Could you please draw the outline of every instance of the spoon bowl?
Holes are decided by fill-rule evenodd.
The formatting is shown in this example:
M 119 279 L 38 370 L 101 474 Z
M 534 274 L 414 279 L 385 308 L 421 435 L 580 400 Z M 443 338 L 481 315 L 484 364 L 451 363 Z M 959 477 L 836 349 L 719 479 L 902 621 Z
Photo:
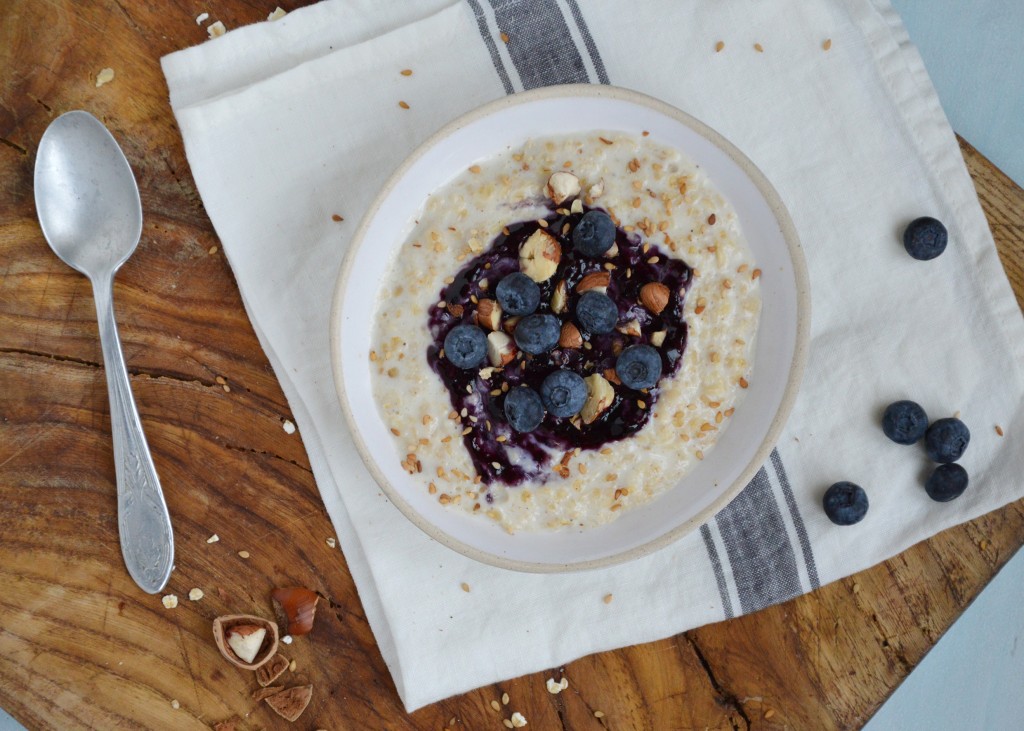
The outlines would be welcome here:
M 138 188 L 130 167 L 115 139 L 99 120 L 84 111 L 73 111 L 60 116 L 49 125 L 39 144 L 34 173 L 34 190 L 37 213 L 44 236 L 57 256 L 91 280 L 97 311 L 100 337 L 111 408 L 111 420 L 118 498 L 118 525 L 123 558 L 133 580 L 146 592 L 156 593 L 165 586 L 173 566 L 174 545 L 170 518 L 133 398 L 114 317 L 113 302 L 113 274 L 126 261 L 139 243 L 142 227 L 142 211 Z

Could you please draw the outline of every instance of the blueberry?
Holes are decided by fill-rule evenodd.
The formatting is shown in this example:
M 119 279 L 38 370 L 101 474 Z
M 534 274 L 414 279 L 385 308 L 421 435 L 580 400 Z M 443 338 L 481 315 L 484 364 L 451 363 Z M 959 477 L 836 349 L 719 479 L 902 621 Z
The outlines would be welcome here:
M 495 290 L 497 300 L 505 314 L 512 316 L 522 316 L 532 314 L 540 304 L 540 290 L 536 282 L 522 272 L 515 272 L 501 279 Z
M 956 462 L 962 455 L 967 447 L 970 440 L 970 432 L 963 422 L 955 418 L 944 418 L 933 422 L 928 428 L 925 434 L 925 447 L 929 458 L 935 462 L 944 463 Z
M 914 220 L 906 228 L 903 235 L 903 243 L 908 253 L 914 258 L 920 260 L 931 260 L 941 255 L 947 246 L 948 236 L 945 226 L 939 221 L 930 217 L 922 217 Z
M 518 386 L 510 391 L 506 397 L 504 405 L 505 416 L 509 424 L 516 432 L 530 432 L 537 428 L 544 419 L 544 408 L 541 398 L 534 390 L 527 386 Z
M 571 371 L 562 369 L 553 372 L 544 379 L 541 388 L 541 395 L 544 405 L 550 413 L 556 417 L 565 418 L 573 416 L 580 412 L 587 398 L 588 393 L 584 379 L 576 373 Z
M 616 374 L 625 386 L 639 390 L 653 387 L 657 383 L 662 371 L 662 363 L 660 355 L 654 347 L 644 344 L 628 346 L 618 357 L 615 367 Z
M 618 320 L 618 308 L 612 299 L 605 294 L 592 290 L 584 293 L 579 299 L 576 306 L 576 317 L 583 329 L 592 334 L 604 334 L 612 331 Z
M 455 326 L 446 336 L 444 342 L 444 350 L 446 358 L 455 366 L 462 369 L 474 368 L 481 364 L 486 356 L 487 338 L 483 331 L 478 327 L 467 324 Z
M 615 241 L 616 227 L 610 216 L 602 211 L 593 210 L 584 214 L 573 231 L 572 236 L 575 249 L 585 256 L 596 257 L 602 255 L 611 248 Z
M 952 463 L 939 465 L 925 483 L 925 489 L 930 498 L 939 502 L 945 502 L 950 501 L 960 496 L 968 486 L 968 475 L 966 471 L 961 465 Z
M 861 521 L 864 517 L 869 507 L 867 495 L 861 487 L 853 483 L 843 481 L 830 485 L 823 498 L 823 507 L 828 518 L 836 525 L 852 525 Z
M 897 444 L 912 445 L 923 437 L 928 426 L 928 418 L 922 407 L 913 401 L 902 400 L 890 404 L 885 410 L 882 421 L 882 426 L 884 434 Z
M 516 326 L 514 333 L 515 342 L 520 349 L 533 355 L 538 355 L 551 350 L 556 346 L 559 340 L 561 327 L 559 319 L 555 316 L 550 314 L 533 314 L 523 318 Z

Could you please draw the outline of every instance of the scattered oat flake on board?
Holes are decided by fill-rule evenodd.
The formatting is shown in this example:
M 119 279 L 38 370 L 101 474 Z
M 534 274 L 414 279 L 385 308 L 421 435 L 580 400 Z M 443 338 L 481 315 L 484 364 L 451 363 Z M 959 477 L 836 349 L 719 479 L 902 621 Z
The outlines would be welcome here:
M 288 12 L 277 6 L 275 10 L 268 15 L 267 20 L 270 21 L 274 21 L 279 19 L 285 16 Z
M 286 419 L 282 424 L 283 429 L 286 434 L 294 434 L 296 430 L 295 424 L 291 420 Z
M 113 68 L 104 68 L 99 71 L 96 77 L 95 85 L 97 88 L 113 80 L 115 75 Z
M 513 727 L 516 728 L 521 728 L 527 726 L 527 721 L 523 715 L 519 712 L 515 712 L 510 719 Z
M 194 588 L 189 591 L 188 597 L 192 601 L 197 601 L 201 600 L 204 596 L 204 592 L 199 588 Z
M 226 28 L 222 21 L 216 21 L 207 27 L 208 34 L 210 38 L 215 38 L 224 35 L 226 32 Z
M 173 699 L 170 704 L 172 708 L 176 710 L 180 708 L 180 703 L 177 699 Z
M 209 544 L 215 543 L 219 541 L 220 540 L 218 535 L 217 534 L 213 534 L 205 541 Z
M 325 541 L 326 545 L 331 548 L 335 548 L 337 544 L 336 538 L 332 537 L 328 537 Z
M 601 718 L 605 717 L 605 715 L 602 711 L 598 710 L 594 710 L 593 714 L 595 718 Z
M 172 609 L 178 606 L 178 599 L 176 595 L 170 594 L 162 597 L 162 603 L 164 607 L 168 609 Z
M 494 711 L 500 711 L 501 707 L 500 703 L 496 700 L 490 700 L 490 705 Z
M 250 553 L 247 551 L 243 550 L 238 552 L 238 556 L 243 559 L 247 559 L 250 557 Z
M 775 711 L 773 709 L 769 709 L 764 713 L 764 717 L 766 720 L 769 719 L 775 715 Z
M 554 694 L 558 694 L 569 686 L 567 679 L 563 677 L 561 680 L 556 682 L 553 678 L 549 678 L 546 682 L 546 687 L 549 693 Z
M 506 691 L 502 696 L 501 701 L 503 705 L 507 705 L 510 701 L 510 699 L 509 695 Z
M 204 22 L 209 18 L 209 12 L 203 12 L 198 15 L 195 20 L 197 25 L 201 25 Z
M 291 635 L 284 635 L 281 639 L 281 641 L 285 644 L 290 644 L 294 641 Z
M 208 251 L 208 255 L 215 255 L 218 250 L 218 248 L 215 244 L 213 247 L 212 245 Z

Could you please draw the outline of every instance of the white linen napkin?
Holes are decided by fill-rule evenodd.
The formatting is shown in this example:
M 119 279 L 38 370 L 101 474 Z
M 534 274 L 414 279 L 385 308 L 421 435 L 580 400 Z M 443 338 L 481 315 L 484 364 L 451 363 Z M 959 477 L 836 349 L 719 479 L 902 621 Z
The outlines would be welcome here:
M 407 710 L 474 687 L 561 664 L 593 652 L 648 641 L 774 604 L 870 566 L 939 531 L 1022 497 L 1024 328 L 962 158 L 919 57 L 887 0 L 783 0 L 755 2 L 520 0 L 335 0 L 164 57 L 163 66 L 195 181 L 238 282 L 247 310 L 298 421 L 315 475 L 379 645 Z M 339 265 L 359 219 L 386 178 L 415 146 L 450 119 L 508 92 L 573 81 L 611 83 L 657 96 L 711 124 L 745 151 L 774 183 L 791 212 L 806 251 L 813 294 L 812 346 L 803 388 L 778 448 L 747 490 L 699 532 L 630 565 L 574 575 L 521 575 L 472 562 L 427 538 L 382 497 L 354 448 L 334 395 L 328 341 L 328 314 Z M 959 412 L 974 436 L 962 461 L 972 476 L 969 490 L 954 503 L 933 503 L 920 487 L 922 452 L 889 443 L 878 426 L 881 407 L 901 397 L 919 401 L 933 418 Z M 832 526 L 819 506 L 825 486 L 845 478 L 865 486 L 872 504 L 866 520 L 851 528 Z M 898 241 L 903 224 L 919 215 L 935 215 L 949 227 L 951 246 L 931 263 L 911 260 Z

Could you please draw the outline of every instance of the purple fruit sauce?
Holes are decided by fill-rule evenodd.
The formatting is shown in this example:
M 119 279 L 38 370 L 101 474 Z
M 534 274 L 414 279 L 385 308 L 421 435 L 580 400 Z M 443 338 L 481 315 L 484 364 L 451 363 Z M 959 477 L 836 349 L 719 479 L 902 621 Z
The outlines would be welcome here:
M 525 384 L 540 392 L 541 383 L 551 371 L 564 367 L 585 377 L 614 368 L 618 353 L 631 344 L 648 343 L 652 332 L 667 331 L 659 350 L 663 367 L 662 379 L 672 376 L 678 369 L 687 342 L 687 326 L 683 318 L 684 296 L 691 283 L 691 268 L 652 243 L 646 252 L 640 236 L 616 228 L 616 256 L 588 257 L 573 250 L 572 230 L 583 214 L 553 213 L 546 218 L 547 229 L 562 245 L 562 259 L 554 276 L 541 284 L 540 313 L 551 313 L 551 296 L 559 280 L 567 281 L 568 305 L 558 320 L 578 323 L 574 315 L 578 298 L 575 287 L 588 272 L 606 271 L 605 262 L 614 264 L 606 294 L 619 306 L 619 326 L 636 319 L 642 328 L 640 338 L 615 331 L 602 335 L 589 335 L 579 328 L 591 348 L 567 349 L 559 348 L 535 357 L 520 351 L 515 360 L 483 379 L 479 372 L 490 365 L 486 360 L 479 368 L 461 370 L 440 356 L 446 334 L 458 324 L 475 322 L 476 299 L 492 298 L 500 278 L 519 270 L 519 247 L 540 225 L 534 220 L 513 224 L 496 237 L 489 248 L 465 265 L 439 296 L 449 307 L 432 306 L 428 317 L 433 343 L 427 349 L 427 361 L 448 388 L 453 410 L 460 415 L 465 446 L 484 485 L 496 480 L 511 486 L 530 480 L 544 481 L 551 470 L 552 455 L 578 449 L 594 449 L 637 433 L 647 422 L 660 393 L 660 384 L 643 392 L 612 382 L 617 398 L 592 424 L 582 424 L 580 419 L 557 418 L 548 413 L 539 428 L 529 433 L 514 432 L 505 421 L 503 383 L 509 389 Z M 662 282 L 672 294 L 666 308 L 656 316 L 639 303 L 640 289 L 649 282 Z

